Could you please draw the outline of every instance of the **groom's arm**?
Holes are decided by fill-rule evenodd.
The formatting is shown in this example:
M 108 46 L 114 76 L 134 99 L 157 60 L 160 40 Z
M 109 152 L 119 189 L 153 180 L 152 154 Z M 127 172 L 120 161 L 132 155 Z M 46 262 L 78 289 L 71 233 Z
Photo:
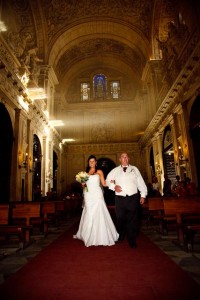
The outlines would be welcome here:
M 115 174 L 114 169 L 107 175 L 106 179 L 106 183 L 109 189 L 115 191 Z

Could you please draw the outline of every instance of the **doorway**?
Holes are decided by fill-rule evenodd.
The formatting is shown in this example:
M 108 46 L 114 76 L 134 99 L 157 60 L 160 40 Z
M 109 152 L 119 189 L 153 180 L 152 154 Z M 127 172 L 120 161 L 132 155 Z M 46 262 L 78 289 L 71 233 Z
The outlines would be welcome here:
M 58 157 L 56 152 L 54 150 L 53 152 L 53 191 L 57 193 L 57 177 L 58 161 Z
M 42 157 L 40 140 L 39 140 L 38 136 L 34 134 L 33 139 L 33 169 L 32 185 L 33 197 L 33 201 L 40 201 L 41 199 L 41 161 Z
M 10 116 L 4 104 L 0 102 L 0 142 L 1 140 L 0 154 L 0 203 L 5 203 L 9 202 L 10 192 L 10 186 L 11 166 L 12 156 L 13 136 L 13 132 L 12 123 L 10 117 Z
M 166 174 L 171 181 L 173 183 L 176 179 L 176 170 L 174 158 L 174 147 L 172 142 L 172 138 L 171 127 L 169 126 L 168 125 L 165 129 L 163 141 L 163 160 L 164 170 L 164 174 Z
M 192 140 L 194 155 L 195 162 L 197 175 L 197 181 L 198 192 L 200 188 L 200 96 L 198 96 L 193 104 L 191 111 L 189 123 L 190 129 L 190 135 Z
M 111 159 L 104 157 L 97 160 L 98 168 L 102 170 L 104 174 L 105 180 L 108 174 L 112 169 L 116 167 L 116 165 Z M 111 190 L 106 187 L 105 189 L 104 187 L 104 198 L 107 205 L 114 205 L 115 201 L 115 193 Z

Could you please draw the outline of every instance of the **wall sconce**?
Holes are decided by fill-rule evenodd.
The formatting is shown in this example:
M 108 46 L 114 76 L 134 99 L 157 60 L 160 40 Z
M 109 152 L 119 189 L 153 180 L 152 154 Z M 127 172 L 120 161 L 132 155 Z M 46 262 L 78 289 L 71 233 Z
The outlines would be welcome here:
M 23 158 L 22 163 L 18 165 L 19 169 L 23 168 L 26 169 L 28 164 L 28 153 L 25 153 L 25 156 L 23 153 Z M 18 155 L 21 156 L 21 153 Z
M 179 160 L 182 162 L 188 162 L 188 158 L 185 158 L 184 154 L 183 154 L 181 146 L 178 147 L 179 151 Z
M 29 172 L 33 172 L 34 173 L 35 172 L 37 168 L 37 165 L 40 161 L 41 163 L 42 155 L 38 156 L 40 157 L 33 157 L 32 168 L 32 170 L 30 167 Z M 32 159 L 30 156 L 29 161 L 30 159 L 30 165 L 32 160 Z
M 156 161 L 156 171 L 157 175 L 161 175 L 162 173 L 162 171 L 160 166 Z
M 174 161 L 174 150 L 170 150 L 168 152 L 169 160 L 169 164 L 172 168 L 175 164 Z
M 182 156 L 179 156 L 179 160 L 182 162 L 188 162 L 188 158 L 185 158 L 184 155 L 180 155 Z
M 32 162 L 32 157 L 30 155 L 29 160 L 29 171 L 31 174 L 33 165 Z
M 27 71 L 25 71 L 21 78 L 21 81 L 24 86 L 27 87 L 29 80 L 29 75 L 25 72 Z
M 34 172 L 38 161 L 38 158 L 35 158 L 33 162 L 33 170 Z
M 53 177 L 50 171 L 48 171 L 46 175 L 46 182 L 48 183 L 52 182 L 50 181 L 53 180 Z

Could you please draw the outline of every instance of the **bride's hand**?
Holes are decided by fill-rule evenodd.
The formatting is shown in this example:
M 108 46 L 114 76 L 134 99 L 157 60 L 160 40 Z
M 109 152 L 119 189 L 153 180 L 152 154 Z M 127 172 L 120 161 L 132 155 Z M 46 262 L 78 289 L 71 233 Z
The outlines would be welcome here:
M 121 186 L 117 185 L 115 187 L 115 191 L 119 193 L 123 190 L 122 189 Z

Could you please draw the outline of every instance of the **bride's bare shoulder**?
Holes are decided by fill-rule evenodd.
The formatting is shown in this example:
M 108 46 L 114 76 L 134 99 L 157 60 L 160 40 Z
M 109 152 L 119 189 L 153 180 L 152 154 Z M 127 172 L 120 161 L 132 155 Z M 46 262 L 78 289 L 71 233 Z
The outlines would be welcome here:
M 99 169 L 98 169 L 96 173 L 100 175 L 104 174 L 103 173 L 103 171 Z

